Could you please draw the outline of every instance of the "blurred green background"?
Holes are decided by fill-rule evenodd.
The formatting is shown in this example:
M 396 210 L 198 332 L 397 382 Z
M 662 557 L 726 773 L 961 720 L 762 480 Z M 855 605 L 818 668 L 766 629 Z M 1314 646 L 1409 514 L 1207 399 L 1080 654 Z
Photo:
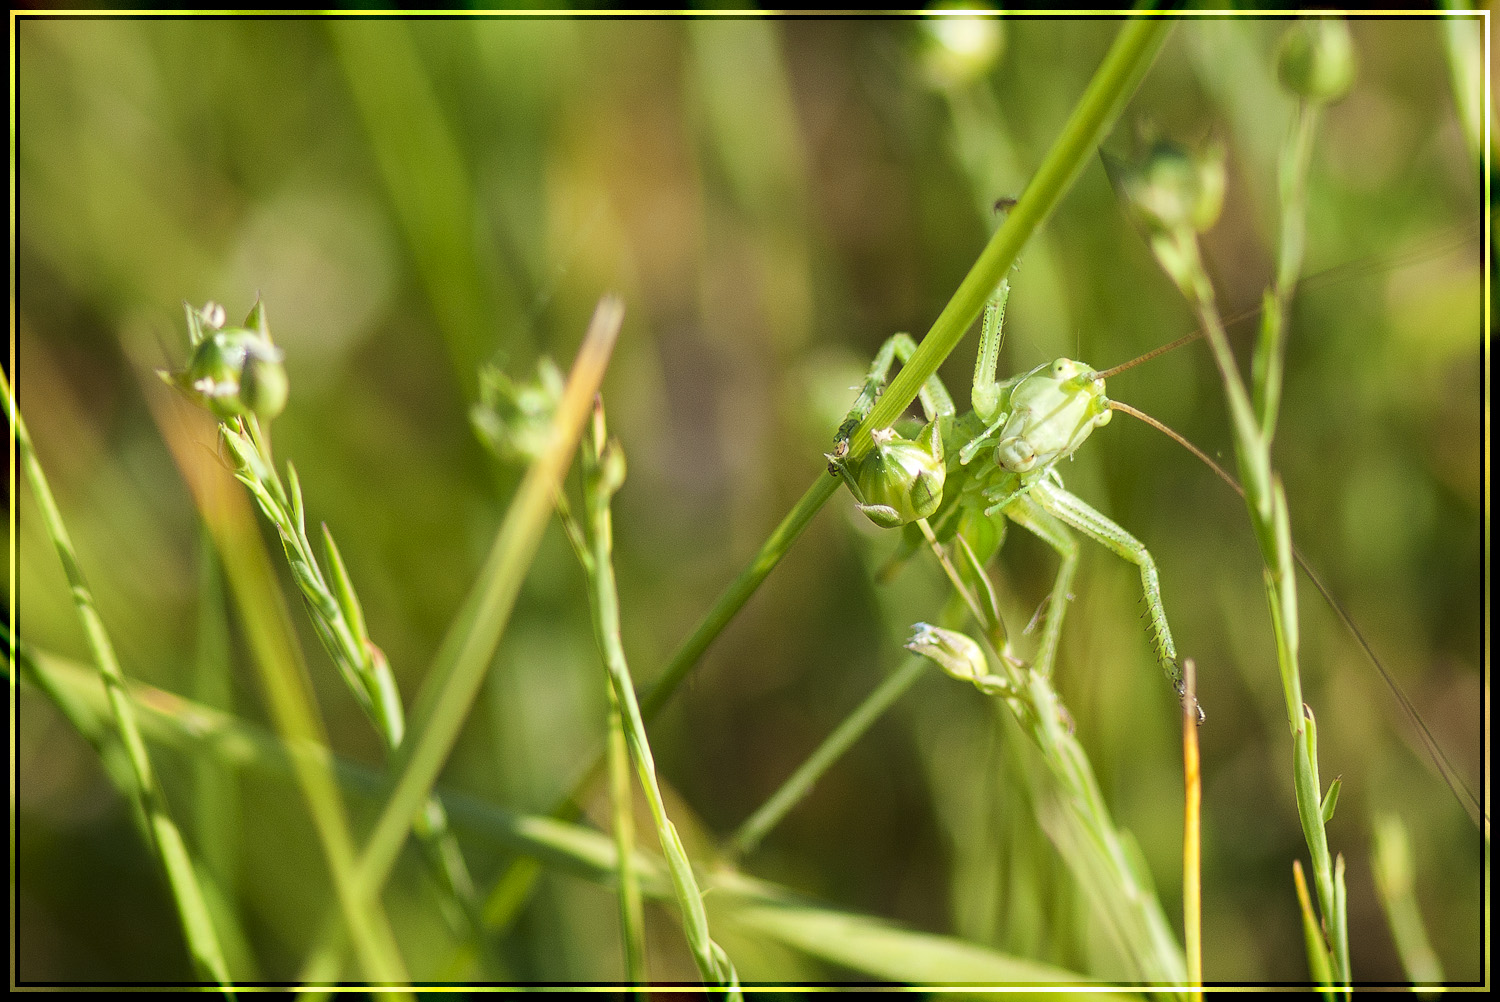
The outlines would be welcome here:
M 603 394 L 631 469 L 614 511 L 625 647 L 645 684 L 813 478 L 868 358 L 891 332 L 925 333 L 997 223 L 991 203 L 1022 191 L 1117 30 L 1114 22 L 1018 20 L 946 34 L 914 20 L 26 20 L 16 23 L 18 288 L 14 328 L 18 398 L 129 676 L 191 694 L 201 541 L 192 504 L 144 401 L 187 349 L 180 302 L 222 301 L 237 320 L 260 292 L 292 378 L 291 404 L 274 425 L 278 457 L 297 463 L 312 520 L 329 523 L 409 702 L 481 561 L 517 480 L 478 445 L 466 419 L 482 362 L 525 374 L 542 352 L 567 365 L 599 295 L 620 292 L 628 311 Z M 1308 273 L 1355 263 L 1307 286 L 1294 305 L 1277 453 L 1299 542 L 1380 653 L 1472 788 L 1481 774 L 1485 539 L 1481 174 L 1454 101 L 1453 41 L 1435 21 L 1355 21 L 1356 88 L 1323 118 L 1310 181 Z M 1118 417 L 1063 470 L 1069 486 L 1152 548 L 1179 648 L 1199 663 L 1204 745 L 1205 971 L 1213 981 L 1306 978 L 1290 863 L 1306 854 L 1292 796 L 1288 737 L 1256 552 L 1242 503 L 1201 464 L 1146 426 Z M 1090 953 L 1082 897 L 1036 826 L 985 698 L 932 672 L 839 764 L 744 866 L 834 904 L 1087 971 Z M 651 736 L 688 841 L 729 834 L 898 661 L 909 626 L 941 606 L 942 577 L 919 559 L 890 587 L 871 580 L 895 540 L 858 517 L 841 491 L 718 642 Z M 15 873 L 21 980 L 188 979 L 191 974 L 163 881 L 87 745 L 30 689 L 18 694 Z M 1348 858 L 1352 963 L 1360 979 L 1402 979 L 1370 877 L 1371 819 L 1394 810 L 1411 830 L 1419 902 L 1448 978 L 1480 977 L 1482 841 L 1374 670 L 1303 579 L 1304 692 L 1320 723 L 1323 776 L 1345 781 L 1330 840 Z M 1227 315 L 1258 306 L 1276 252 L 1276 157 L 1293 107 L 1274 79 L 1274 49 L 1287 21 L 1183 20 L 1105 147 L 1127 157 L 1143 134 L 1229 149 L 1227 207 L 1205 245 Z M 580 571 L 557 526 L 549 530 L 444 784 L 519 810 L 546 810 L 597 746 L 606 702 Z M 1180 913 L 1181 774 L 1176 702 L 1148 650 L 1135 569 L 1087 545 L 1063 641 L 1058 683 L 1119 823 L 1137 837 L 1170 916 Z M 1069 355 L 1106 368 L 1193 329 L 1189 308 L 1157 269 L 1094 158 L 1015 272 L 1002 372 Z M 260 977 L 293 977 L 330 891 L 296 788 L 280 779 L 242 774 L 232 843 L 220 860 Z M 550 876 L 503 948 L 517 978 L 614 981 L 621 960 L 611 891 Z M 1222 393 L 1201 343 L 1119 375 L 1109 389 L 1230 463 Z M 81 630 L 28 490 L 21 488 L 15 604 L 24 638 L 40 649 L 87 661 Z M 437 977 L 451 944 L 422 868 L 409 852 L 385 897 L 413 975 Z M 373 765 L 379 744 L 295 607 L 335 749 Z M 1050 550 L 1014 531 L 994 568 L 1013 625 L 1029 620 L 1056 570 Z M 694 976 L 674 923 L 654 910 L 650 959 L 657 979 Z M 849 976 L 770 952 L 735 960 L 751 980 Z M 193 763 L 160 752 L 168 796 L 192 839 Z M 260 691 L 236 634 L 233 711 L 264 722 Z M 510 857 L 461 831 L 471 865 L 486 888 Z M 965 407 L 975 334 L 941 371 Z

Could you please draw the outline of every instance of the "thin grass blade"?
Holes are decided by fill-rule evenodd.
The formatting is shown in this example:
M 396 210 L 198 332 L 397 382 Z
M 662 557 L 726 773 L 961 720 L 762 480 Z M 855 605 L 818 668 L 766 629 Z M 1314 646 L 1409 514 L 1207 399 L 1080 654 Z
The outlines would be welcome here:
M 609 295 L 600 301 L 572 370 L 554 420 L 553 440 L 547 453 L 529 469 L 500 528 L 488 560 L 443 645 L 431 677 L 433 687 L 419 698 L 409 735 L 394 765 L 399 777 L 360 860 L 360 886 L 368 893 L 384 884 L 419 807 L 434 784 L 469 712 L 552 510 L 554 495 L 575 451 L 623 320 L 623 303 Z
M 64 570 L 90 651 L 109 697 L 114 735 L 124 749 L 128 772 L 122 772 L 119 778 L 129 777 L 128 791 L 146 822 L 152 846 L 164 870 L 195 969 L 201 979 L 227 987 L 230 977 L 218 936 L 185 843 L 157 781 L 116 654 L 77 559 L 76 552 L 11 391 L 8 377 L 0 372 L 0 395 L 11 424 L 13 445 Z

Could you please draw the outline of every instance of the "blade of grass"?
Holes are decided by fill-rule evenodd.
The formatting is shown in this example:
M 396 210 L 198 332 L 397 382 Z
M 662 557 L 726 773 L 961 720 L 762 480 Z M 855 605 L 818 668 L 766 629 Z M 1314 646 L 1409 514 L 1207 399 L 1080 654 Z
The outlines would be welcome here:
M 1196 668 L 1193 659 L 1189 658 L 1183 661 L 1182 715 L 1183 719 L 1184 814 L 1183 893 L 1184 942 L 1188 984 L 1195 989 L 1192 998 L 1202 1000 L 1201 873 L 1201 784 L 1198 728 L 1200 724 L 1196 694 Z
M 609 764 L 611 785 L 612 819 L 617 859 L 618 894 L 625 976 L 628 983 L 638 986 L 647 983 L 644 918 L 639 879 L 634 864 L 634 823 L 628 752 L 621 709 L 611 685 L 608 718 Z
M 623 303 L 608 295 L 599 302 L 570 375 L 554 420 L 553 440 L 547 453 L 529 468 L 499 530 L 488 560 L 446 639 L 413 716 L 411 731 L 394 763 L 399 777 L 359 861 L 359 884 L 367 895 L 383 884 L 422 802 L 434 783 L 467 717 L 553 507 L 553 498 L 574 453 L 623 320 Z
M 163 868 L 198 978 L 217 983 L 227 991 L 230 978 L 218 936 L 185 843 L 156 778 L 114 649 L 80 567 L 72 542 L 11 391 L 8 377 L 0 372 L 0 393 L 12 428 L 12 440 L 50 538 L 61 561 L 94 663 L 108 695 L 115 736 L 124 750 L 129 779 L 128 791 L 146 825 L 150 844 Z
M 768 884 L 737 874 L 725 874 L 713 884 L 716 915 L 720 911 L 735 925 L 779 941 L 844 968 L 869 974 L 884 980 L 915 985 L 1038 986 L 1074 985 L 1088 990 L 1093 999 L 1099 984 L 1077 974 L 1033 961 L 1008 956 L 955 938 L 910 931 L 872 917 L 828 909 Z
M 1151 223 L 1153 251 L 1197 314 L 1223 385 L 1243 494 L 1262 558 L 1264 589 L 1269 610 L 1293 748 L 1293 780 L 1299 815 L 1311 859 L 1314 889 L 1322 920 L 1320 927 L 1335 985 L 1349 985 L 1347 918 L 1323 819 L 1315 720 L 1303 701 L 1299 659 L 1299 632 L 1294 555 L 1286 493 L 1270 458 L 1280 402 L 1286 313 L 1304 262 L 1307 179 L 1320 104 L 1328 98 L 1299 97 L 1295 116 L 1281 150 L 1279 162 L 1281 226 L 1275 280 L 1266 294 L 1262 326 L 1252 360 L 1252 389 L 1247 390 L 1231 348 L 1199 244 L 1199 231 L 1212 224 L 1188 219 Z
M 904 365 L 851 441 L 850 460 L 859 459 L 871 445 L 870 430 L 888 425 L 912 403 L 921 387 L 959 343 L 999 281 L 1009 271 L 1027 240 L 1044 223 L 1106 134 L 1166 40 L 1172 25 L 1166 18 L 1152 16 L 1127 21 L 1032 180 L 928 332 L 909 363 Z M 648 723 L 656 717 L 716 637 L 745 604 L 840 485 L 836 476 L 821 474 L 772 533 L 748 565 L 729 584 L 641 700 L 642 715 Z M 492 927 L 504 928 L 516 917 L 538 872 L 522 863 L 508 869 L 486 899 L 486 918 Z M 577 817 L 577 801 L 598 776 L 604 759 L 602 751 L 551 813 L 558 817 Z
M 145 379 L 146 394 L 159 427 L 191 491 L 221 559 L 277 729 L 292 752 L 295 774 L 330 870 L 338 904 L 366 977 L 375 982 L 400 985 L 408 980 L 379 896 L 362 892 L 357 877 L 353 842 L 346 813 L 332 775 L 326 739 L 288 610 L 276 582 L 274 572 L 249 506 L 209 444 L 216 437 L 206 416 L 181 404 L 173 415 L 167 408 L 179 402 L 152 379 Z M 197 434 L 187 431 L 197 421 Z
M 1413 984 L 1437 985 L 1443 981 L 1442 966 L 1428 939 L 1415 893 L 1413 860 L 1407 830 L 1399 815 L 1388 812 L 1377 818 L 1373 827 L 1374 839 L 1373 870 L 1376 889 L 1404 970 Z
M 1300 860 L 1293 860 L 1293 875 L 1304 935 L 1304 943 L 1313 980 L 1322 985 L 1331 984 L 1333 977 L 1328 952 L 1309 893 L 1303 869 Z
M 254 418 L 221 423 L 220 432 L 229 453 L 237 459 L 236 476 L 251 493 L 265 518 L 277 529 L 289 570 L 303 597 L 305 607 L 323 647 L 383 743 L 387 758 L 403 743 L 406 725 L 404 711 L 393 673 L 381 649 L 370 641 L 361 605 L 330 530 L 322 525 L 322 542 L 328 569 L 326 577 L 306 532 L 302 494 L 295 468 L 288 463 L 286 487 L 277 473 L 270 442 Z M 445 916 L 456 935 L 473 940 L 478 954 L 488 955 L 479 904 L 470 873 L 440 804 L 430 800 L 414 821 L 414 830 L 443 903 Z
M 862 701 L 767 800 L 736 830 L 727 843 L 725 853 L 730 860 L 736 860 L 754 851 L 765 837 L 812 788 L 822 776 L 929 668 L 925 658 L 910 656 Z
M 612 554 L 611 497 L 625 479 L 625 458 L 618 443 L 607 439 L 602 401 L 595 399 L 591 432 L 582 451 L 585 504 L 591 558 L 585 567 L 591 586 L 590 605 L 597 639 L 614 698 L 623 717 L 624 733 L 666 860 L 688 944 L 702 979 L 728 988 L 730 997 L 739 998 L 737 975 L 725 952 L 712 940 L 702 895 L 683 844 L 667 813 L 657 779 L 654 761 L 623 647 Z
M 879 919 L 830 909 L 773 884 L 721 870 L 707 887 L 714 916 L 872 977 L 910 983 L 1075 984 L 1096 992 L 1088 978 L 953 938 L 909 931 Z M 143 733 L 152 741 L 191 756 L 207 756 L 226 766 L 281 775 L 295 774 L 295 764 L 286 744 L 264 729 L 207 706 L 140 683 L 129 683 L 129 690 L 140 709 Z M 608 835 L 546 817 L 521 815 L 468 795 L 439 789 L 438 795 L 456 823 L 548 866 L 593 882 L 609 884 L 619 873 L 616 845 Z M 101 726 L 108 712 L 106 694 L 96 675 L 83 666 L 43 652 L 17 653 L 20 680 L 45 692 L 57 692 L 77 713 L 81 732 Z M 642 893 L 660 901 L 674 895 L 663 860 L 637 849 L 631 867 L 640 877 Z M 381 792 L 385 780 L 376 770 L 330 756 L 339 783 L 347 790 L 373 797 Z

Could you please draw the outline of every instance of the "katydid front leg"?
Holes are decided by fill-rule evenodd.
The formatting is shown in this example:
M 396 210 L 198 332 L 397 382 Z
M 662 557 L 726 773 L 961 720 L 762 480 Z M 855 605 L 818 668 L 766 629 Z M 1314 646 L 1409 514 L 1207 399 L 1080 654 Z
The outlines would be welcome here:
M 854 431 L 874 407 L 888 380 L 891 366 L 897 359 L 905 366 L 917 349 L 916 342 L 907 333 L 896 333 L 885 341 L 872 362 L 860 393 L 840 427 L 836 436 L 835 453 L 841 459 L 847 451 L 847 444 Z M 951 397 L 935 372 L 924 384 L 919 393 L 919 398 L 928 421 L 955 414 L 956 410 Z

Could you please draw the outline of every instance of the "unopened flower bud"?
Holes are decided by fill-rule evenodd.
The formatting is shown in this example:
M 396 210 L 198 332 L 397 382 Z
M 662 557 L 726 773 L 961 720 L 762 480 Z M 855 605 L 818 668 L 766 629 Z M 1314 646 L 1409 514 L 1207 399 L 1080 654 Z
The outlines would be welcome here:
M 860 501 L 857 508 L 882 528 L 896 528 L 934 514 L 941 504 L 946 473 L 940 429 L 937 421 L 925 425 L 915 440 L 905 438 L 892 429 L 879 429 L 872 434 L 873 445 L 852 471 L 852 487 Z M 836 468 L 843 469 L 840 456 L 829 456 Z
M 279 414 L 286 404 L 289 387 L 281 350 L 271 342 L 263 308 L 258 301 L 243 327 L 224 327 L 224 308 L 211 302 L 200 310 L 189 310 L 189 323 L 192 352 L 186 368 L 174 373 L 162 373 L 163 377 L 221 420 L 250 415 L 267 421 Z
M 952 13 L 933 16 L 922 22 L 923 42 L 922 60 L 925 71 L 934 85 L 945 88 L 966 86 L 987 74 L 998 60 L 1004 45 L 1004 24 L 996 19 Z
M 948 674 L 958 680 L 976 684 L 989 677 L 989 667 L 983 651 L 978 643 L 963 633 L 920 622 L 914 624 L 912 636 L 904 648 L 931 659 Z
M 1283 86 L 1293 93 L 1313 102 L 1331 103 L 1342 98 L 1352 85 L 1356 69 L 1356 62 L 1351 38 L 1344 21 L 1335 19 L 1303 20 L 1290 29 L 1282 39 L 1278 56 L 1278 75 Z
M 553 430 L 553 416 L 563 394 L 564 384 L 562 374 L 549 358 L 543 357 L 538 361 L 536 377 L 527 382 L 516 382 L 499 368 L 492 366 L 482 369 L 479 375 L 480 400 L 471 409 L 470 418 L 480 439 L 503 461 L 528 464 L 544 453 L 551 441 Z
M 1223 147 L 1215 144 L 1195 155 L 1175 143 L 1159 140 L 1139 168 L 1126 172 L 1121 180 L 1124 193 L 1134 211 L 1150 229 L 1177 233 L 1185 229 L 1200 233 L 1210 229 L 1218 217 L 1223 203 L 1226 181 L 1225 154 Z

